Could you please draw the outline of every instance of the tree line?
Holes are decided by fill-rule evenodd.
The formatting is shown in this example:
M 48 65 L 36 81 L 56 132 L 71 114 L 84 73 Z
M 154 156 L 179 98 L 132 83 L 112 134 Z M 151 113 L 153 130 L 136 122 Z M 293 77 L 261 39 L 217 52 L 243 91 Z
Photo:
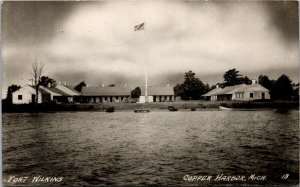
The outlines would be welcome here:
M 199 100 L 202 95 L 214 89 L 218 86 L 222 88 L 228 86 L 232 86 L 241 84 L 245 84 L 249 85 L 253 82 L 247 76 L 243 76 L 238 70 L 234 69 L 230 69 L 223 74 L 224 81 L 211 86 L 202 82 L 196 75 L 194 72 L 190 71 L 184 73 L 184 81 L 181 83 L 177 83 L 177 85 L 173 87 L 175 96 L 180 96 L 182 100 Z M 298 92 L 294 94 L 293 86 L 299 85 L 299 83 L 295 84 L 291 80 L 287 75 L 283 74 L 275 80 L 271 80 L 268 76 L 264 75 L 260 75 L 258 78 L 258 83 L 269 90 L 270 90 L 270 96 L 272 100 L 289 100 L 292 98 L 293 94 L 298 96 Z M 44 66 L 35 64 L 32 67 L 33 80 L 33 85 L 35 85 L 36 93 L 40 85 L 41 86 L 56 87 L 57 84 L 55 80 L 47 76 L 42 76 Z M 12 103 L 12 93 L 16 91 L 22 87 L 18 85 L 13 84 L 8 86 L 6 99 L 2 102 Z M 137 87 L 131 91 L 131 98 L 138 98 L 141 94 L 141 87 Z M 88 85 L 83 81 L 74 86 L 74 89 L 81 93 L 83 87 Z M 115 86 L 114 84 L 110 85 L 111 87 Z

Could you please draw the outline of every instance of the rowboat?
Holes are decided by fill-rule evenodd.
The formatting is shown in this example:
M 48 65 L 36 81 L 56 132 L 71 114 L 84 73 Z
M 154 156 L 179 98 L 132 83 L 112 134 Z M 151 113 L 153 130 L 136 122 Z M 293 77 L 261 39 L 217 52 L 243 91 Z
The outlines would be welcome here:
M 134 112 L 137 113 L 146 113 L 150 112 L 150 109 L 135 109 Z
M 169 111 L 178 111 L 178 109 L 173 106 L 168 106 Z
M 224 106 L 219 106 L 219 109 L 222 110 L 229 111 L 233 110 L 233 108 L 223 107 Z
M 112 113 L 113 111 L 114 113 L 115 108 L 113 107 L 108 107 L 106 110 L 106 112 Z
M 258 110 L 260 109 L 254 108 L 230 108 L 222 106 L 219 106 L 220 111 L 221 110 L 228 111 L 253 111 Z

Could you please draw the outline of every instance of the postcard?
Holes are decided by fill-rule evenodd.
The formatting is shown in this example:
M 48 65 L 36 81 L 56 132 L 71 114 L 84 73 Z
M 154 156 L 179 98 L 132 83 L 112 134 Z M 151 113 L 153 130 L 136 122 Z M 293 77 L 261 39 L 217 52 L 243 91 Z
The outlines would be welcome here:
M 299 186 L 299 3 L 295 1 L 231 1 L 203 0 L 153 1 L 149 0 L 105 1 L 4 1 L 1 5 L 2 113 L 2 186 L 228 186 Z

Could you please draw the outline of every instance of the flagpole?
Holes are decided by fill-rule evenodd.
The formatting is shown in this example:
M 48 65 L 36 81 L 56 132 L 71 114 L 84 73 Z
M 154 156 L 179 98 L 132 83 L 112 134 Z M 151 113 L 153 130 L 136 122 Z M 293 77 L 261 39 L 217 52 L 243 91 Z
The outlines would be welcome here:
M 145 24 L 144 29 L 144 33 L 145 53 L 146 53 L 145 56 L 145 103 L 148 103 L 148 45 L 147 38 L 146 23 L 143 24 Z
M 148 104 L 148 48 L 147 33 L 145 25 L 146 24 L 144 21 L 144 23 L 137 25 L 134 27 L 135 31 L 138 31 L 143 30 L 144 32 L 144 44 L 145 60 L 145 99 L 144 99 L 146 104 L 147 102 Z

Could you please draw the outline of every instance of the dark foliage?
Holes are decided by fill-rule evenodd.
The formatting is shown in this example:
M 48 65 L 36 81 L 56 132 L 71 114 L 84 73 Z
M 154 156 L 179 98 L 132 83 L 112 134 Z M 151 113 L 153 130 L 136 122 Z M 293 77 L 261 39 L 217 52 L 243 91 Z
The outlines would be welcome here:
M 56 81 L 55 80 L 51 78 L 46 76 L 42 76 L 39 82 L 39 86 L 40 85 L 47 87 L 55 87 L 56 85 Z
M 274 95 L 273 97 L 274 94 L 273 94 L 275 86 L 275 82 L 274 80 L 270 80 L 268 76 L 264 75 L 260 75 L 258 78 L 258 83 L 270 91 L 270 93 L 269 91 L 271 99 L 274 99 Z
M 176 96 L 181 96 L 181 99 L 186 100 L 196 100 L 200 99 L 201 95 L 202 95 L 209 91 L 209 86 L 208 84 L 204 85 L 202 81 L 198 78 L 195 77 L 195 73 L 194 73 L 191 71 L 187 72 L 186 72 L 184 76 L 184 81 L 182 84 L 178 84 L 174 87 L 174 91 Z
M 135 89 L 131 91 L 131 98 L 139 98 L 141 94 L 141 88 L 140 87 L 136 87 Z
M 278 100 L 289 100 L 291 98 L 293 91 L 292 82 L 289 77 L 283 74 L 277 79 L 275 83 L 274 94 L 274 98 Z
M 290 100 L 293 93 L 293 87 L 292 82 L 288 76 L 286 75 L 282 75 L 276 80 L 271 80 L 267 77 L 269 76 L 261 75 L 260 75 L 258 79 L 259 84 L 260 84 L 269 90 L 270 90 L 270 93 L 271 99 L 276 100 Z
M 87 84 L 83 81 L 81 82 L 74 87 L 74 88 L 76 91 L 81 92 L 82 91 L 82 87 L 85 87 L 86 85 Z
M 11 84 L 13 85 L 8 86 L 7 92 L 7 96 L 5 100 L 3 100 L 3 102 L 10 103 L 12 103 L 12 93 L 20 89 L 21 87 L 22 86 Z
M 252 82 L 246 75 L 243 79 L 243 84 L 250 85 L 252 84 Z
M 224 75 L 223 74 L 225 86 L 231 86 L 241 84 L 244 82 L 244 79 L 241 74 L 238 73 L 240 72 L 235 69 L 231 69 L 227 71 L 226 71 Z
M 176 84 L 178 85 L 174 86 L 173 91 L 174 89 L 175 96 L 181 96 L 183 93 L 183 85 L 178 83 Z

